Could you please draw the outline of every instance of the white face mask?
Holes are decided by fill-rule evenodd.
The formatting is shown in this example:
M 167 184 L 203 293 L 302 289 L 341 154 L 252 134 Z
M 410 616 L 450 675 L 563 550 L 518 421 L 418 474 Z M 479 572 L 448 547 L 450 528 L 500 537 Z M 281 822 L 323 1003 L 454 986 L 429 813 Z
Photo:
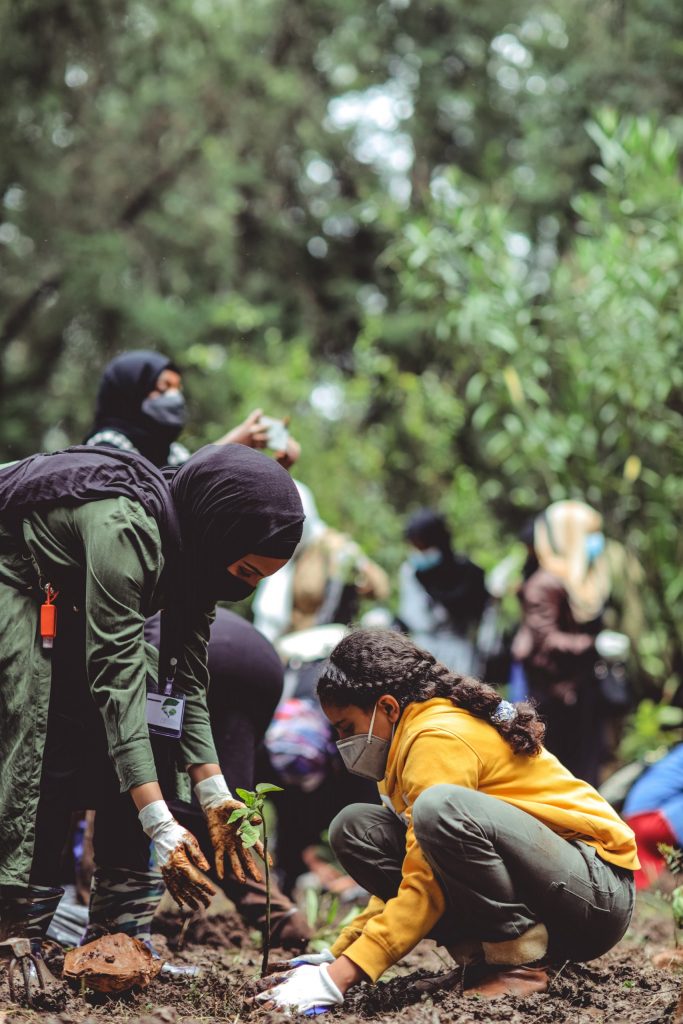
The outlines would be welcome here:
M 374 707 L 368 733 L 359 734 L 337 741 L 336 745 L 347 769 L 352 773 L 364 778 L 379 781 L 385 777 L 388 756 L 396 725 L 392 725 L 392 731 L 391 738 L 387 740 L 372 735 L 378 704 Z

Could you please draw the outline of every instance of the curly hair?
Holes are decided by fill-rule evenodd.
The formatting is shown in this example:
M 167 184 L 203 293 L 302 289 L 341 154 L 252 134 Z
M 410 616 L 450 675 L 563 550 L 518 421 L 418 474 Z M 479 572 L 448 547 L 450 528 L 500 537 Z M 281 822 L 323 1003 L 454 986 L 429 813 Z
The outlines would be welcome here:
M 492 716 L 500 704 L 501 696 L 494 688 L 473 678 L 452 673 L 429 653 L 419 648 L 406 636 L 393 631 L 360 629 L 350 633 L 334 648 L 317 683 L 317 694 L 321 703 L 341 707 L 348 704 L 369 710 L 384 693 L 393 696 L 403 710 L 409 703 L 421 703 L 436 697 L 448 698 L 454 705 L 492 724 L 516 754 L 537 755 L 541 751 L 545 728 L 532 702 L 519 702 L 514 705 L 516 713 L 509 721 L 492 721 Z

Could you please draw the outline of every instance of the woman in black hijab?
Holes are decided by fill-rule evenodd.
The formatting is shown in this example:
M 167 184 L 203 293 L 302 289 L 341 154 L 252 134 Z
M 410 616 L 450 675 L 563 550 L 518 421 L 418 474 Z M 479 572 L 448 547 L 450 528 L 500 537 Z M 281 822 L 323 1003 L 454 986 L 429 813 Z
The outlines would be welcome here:
M 304 512 L 295 485 L 285 470 L 265 456 L 240 446 L 210 446 L 189 460 L 170 488 L 161 474 L 137 453 L 80 448 L 29 458 L 0 472 L 0 613 L 5 626 L 0 643 L 0 892 L 3 925 L 12 921 L 40 941 L 59 897 L 59 860 L 72 808 L 93 807 L 105 818 L 118 814 L 131 839 L 124 862 L 111 863 L 117 852 L 94 835 L 97 864 L 129 875 L 148 871 L 149 843 L 142 842 L 138 822 L 152 841 L 169 888 L 178 901 L 205 902 L 211 890 L 194 867 L 206 864 L 193 836 L 173 818 L 159 788 L 146 722 L 146 685 L 151 674 L 143 634 L 144 618 L 163 608 L 161 687 L 173 680 L 175 706 L 185 702 L 180 739 L 171 745 L 180 767 L 188 771 L 207 824 L 220 876 L 226 856 L 238 878 L 255 869 L 227 822 L 234 802 L 218 762 L 206 705 L 208 632 L 216 599 L 230 599 L 235 585 L 249 588 L 288 561 L 300 538 Z M 57 635 L 44 633 L 41 601 L 58 607 Z
M 422 509 L 411 518 L 406 529 L 406 536 L 413 550 L 400 569 L 400 597 L 399 618 L 418 645 L 425 648 L 452 671 L 467 675 L 477 671 L 476 652 L 472 637 L 483 611 L 487 596 L 482 569 L 465 556 L 453 552 L 450 532 L 443 516 L 430 509 Z
M 190 451 L 177 441 L 186 421 L 187 413 L 182 387 L 181 369 L 168 357 L 150 350 L 135 350 L 118 355 L 105 368 L 99 386 L 93 427 L 85 442 L 89 446 L 101 445 L 126 450 L 137 450 L 156 466 L 180 467 L 190 458 Z M 240 424 L 218 440 L 217 444 L 240 444 L 253 448 L 265 448 L 268 442 L 268 431 L 261 422 L 262 410 L 256 409 Z M 286 449 L 275 454 L 276 460 L 288 469 L 297 459 L 300 452 L 298 443 L 290 437 Z
M 175 442 L 184 427 L 186 416 L 185 400 L 180 389 L 180 372 L 170 358 L 152 351 L 142 350 L 126 353 L 112 360 L 106 367 L 101 380 L 97 397 L 94 424 L 86 443 L 91 446 L 100 444 L 127 450 L 135 449 L 157 466 L 169 464 L 179 465 L 189 457 L 189 451 Z

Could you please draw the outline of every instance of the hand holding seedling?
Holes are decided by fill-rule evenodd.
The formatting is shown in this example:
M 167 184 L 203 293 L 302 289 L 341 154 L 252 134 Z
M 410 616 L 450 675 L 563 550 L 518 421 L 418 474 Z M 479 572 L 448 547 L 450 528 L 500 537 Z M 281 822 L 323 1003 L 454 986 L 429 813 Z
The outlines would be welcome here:
M 227 855 L 233 873 L 240 882 L 245 882 L 248 875 L 257 882 L 262 881 L 262 875 L 249 851 L 252 846 L 260 857 L 266 857 L 257 826 L 261 823 L 261 817 L 246 804 L 230 798 L 217 806 L 206 809 L 207 826 L 215 855 L 215 866 L 219 878 L 224 878 L 224 860 Z
M 220 879 L 224 878 L 226 856 L 229 860 L 231 869 L 237 879 L 244 884 L 248 875 L 257 882 L 262 881 L 262 877 L 249 850 L 253 845 L 259 855 L 263 855 L 263 848 L 260 842 L 260 835 L 256 827 L 261 821 L 257 809 L 234 799 L 223 775 L 218 773 L 201 780 L 194 786 L 194 791 L 205 815 L 209 834 L 214 851 L 216 872 Z M 247 794 L 255 798 L 257 794 Z M 237 790 L 241 796 L 243 791 Z

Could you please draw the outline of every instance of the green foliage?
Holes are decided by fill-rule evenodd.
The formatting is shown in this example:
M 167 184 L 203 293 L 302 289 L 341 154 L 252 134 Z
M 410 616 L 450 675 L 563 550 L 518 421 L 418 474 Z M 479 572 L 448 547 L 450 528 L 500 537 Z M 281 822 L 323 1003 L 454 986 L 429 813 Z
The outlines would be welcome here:
M 257 826 L 263 823 L 264 836 L 266 828 L 264 813 L 265 802 L 268 794 L 276 792 L 283 792 L 282 787 L 269 783 L 259 783 L 253 791 L 237 788 L 236 793 L 244 803 L 244 807 L 237 808 L 232 811 L 228 820 L 229 825 L 238 822 L 242 822 L 238 829 L 238 834 L 244 847 L 251 848 L 261 839 L 261 833 Z
M 664 843 L 658 843 L 658 849 L 665 861 L 667 868 L 673 875 L 677 875 L 683 871 L 683 850 Z
M 646 698 L 641 701 L 630 718 L 619 751 L 620 758 L 627 763 L 639 760 L 658 751 L 663 751 L 680 741 L 681 731 L 683 727 L 683 709 L 665 704 L 657 704 L 652 699 Z
M 98 374 L 115 352 L 145 345 L 165 350 L 183 367 L 192 414 L 185 439 L 191 448 L 219 437 L 258 404 L 274 416 L 288 415 L 305 452 L 296 474 L 313 488 L 325 519 L 352 535 L 392 573 L 404 557 L 402 525 L 416 505 L 437 504 L 448 514 L 457 543 L 488 569 L 507 553 L 523 520 L 557 497 L 582 496 L 605 512 L 606 533 L 618 542 L 618 610 L 630 623 L 645 693 L 670 695 L 683 674 L 683 544 L 677 522 L 683 498 L 683 335 L 681 197 L 678 164 L 681 136 L 683 6 L 654 0 L 597 5 L 586 0 L 470 4 L 456 0 L 425 6 L 363 0 L 268 0 L 247 6 L 171 1 L 159 9 L 140 0 L 26 3 L 4 7 L 0 35 L 2 110 L 0 272 L 0 462 L 78 441 L 91 423 Z
M 338 895 L 327 892 L 321 892 L 312 886 L 305 890 L 304 901 L 304 910 L 307 921 L 314 934 L 308 944 L 313 951 L 320 951 L 331 946 L 341 930 L 351 923 L 360 912 L 362 908 L 354 905 L 349 908 L 342 907 Z
M 339 900 L 337 896 L 327 893 L 322 893 L 311 885 L 305 891 L 304 903 L 307 922 L 312 929 L 316 930 L 320 927 L 331 927 L 338 914 L 339 908 Z
M 674 927 L 675 946 L 678 946 L 678 930 L 683 928 L 683 886 L 677 886 L 666 898 L 670 905 Z M 683 870 L 683 850 L 663 843 L 658 843 L 658 849 L 665 861 L 668 870 L 674 875 L 680 874 Z
M 672 912 L 675 924 L 677 929 L 683 928 L 683 886 L 677 886 L 672 893 Z

